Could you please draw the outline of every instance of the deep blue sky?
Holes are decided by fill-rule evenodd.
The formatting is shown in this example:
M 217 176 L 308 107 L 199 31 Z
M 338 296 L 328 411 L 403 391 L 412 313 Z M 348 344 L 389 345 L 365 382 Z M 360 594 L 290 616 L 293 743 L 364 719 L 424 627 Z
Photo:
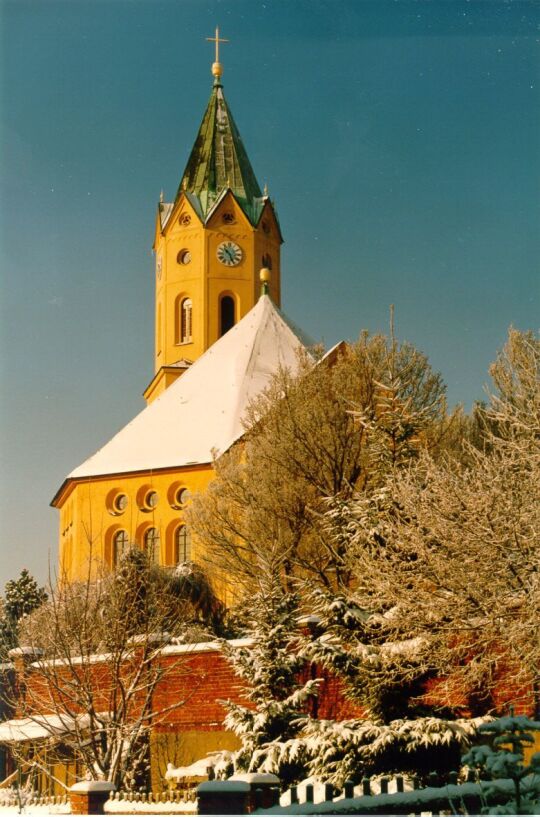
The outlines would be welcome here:
M 44 580 L 50 551 L 54 563 L 58 520 L 48 503 L 66 474 L 99 447 L 143 406 L 141 393 L 153 374 L 153 264 L 151 249 L 156 204 L 162 187 L 167 200 L 174 195 L 210 93 L 212 46 L 204 40 L 218 24 L 230 43 L 222 48 L 225 92 L 261 185 L 267 182 L 278 209 L 285 238 L 282 257 L 284 310 L 310 334 L 328 344 L 357 336 L 360 329 L 387 331 L 389 303 L 395 303 L 397 335 L 423 349 L 447 382 L 450 404 L 482 398 L 488 365 L 504 341 L 507 327 L 537 328 L 539 301 L 540 129 L 538 3 L 513 1 L 259 0 L 0 0 L 1 45 L 1 370 L 0 461 L 1 585 L 25 566 Z

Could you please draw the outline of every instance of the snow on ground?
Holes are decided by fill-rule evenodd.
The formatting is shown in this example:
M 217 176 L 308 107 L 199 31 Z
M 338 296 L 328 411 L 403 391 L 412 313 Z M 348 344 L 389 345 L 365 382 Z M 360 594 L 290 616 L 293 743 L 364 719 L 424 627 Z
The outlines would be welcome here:
M 35 815 L 35 817 L 46 817 L 46 815 L 52 815 L 56 814 L 60 815 L 71 814 L 70 804 L 52 805 L 37 805 L 24 805 L 20 811 L 18 806 L 14 806 L 0 805 L 0 813 L 1 817 L 8 817 L 8 815 Z
M 109 800 L 105 805 L 105 813 L 120 815 L 143 813 L 168 814 L 197 814 L 197 801 L 163 802 L 156 803 L 140 802 L 130 802 L 123 800 Z

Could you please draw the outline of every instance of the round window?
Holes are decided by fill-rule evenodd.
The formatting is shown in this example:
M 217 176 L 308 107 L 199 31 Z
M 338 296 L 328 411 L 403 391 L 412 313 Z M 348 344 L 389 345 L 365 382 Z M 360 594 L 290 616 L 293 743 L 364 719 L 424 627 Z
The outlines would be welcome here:
M 118 513 L 122 513 L 126 508 L 128 504 L 128 498 L 124 493 L 119 493 L 114 499 L 113 505 L 114 509 Z
M 177 260 L 179 264 L 188 265 L 191 261 L 191 253 L 188 249 L 184 249 L 179 252 L 177 256 Z
M 145 497 L 144 503 L 147 509 L 152 509 L 157 506 L 159 499 L 158 493 L 155 491 L 149 491 Z
M 188 501 L 192 497 L 190 492 L 187 488 L 183 487 L 177 491 L 175 499 L 177 506 L 184 506 Z
M 189 214 L 185 213 L 180 216 L 179 221 L 180 225 L 185 226 L 189 225 L 191 222 L 191 217 Z

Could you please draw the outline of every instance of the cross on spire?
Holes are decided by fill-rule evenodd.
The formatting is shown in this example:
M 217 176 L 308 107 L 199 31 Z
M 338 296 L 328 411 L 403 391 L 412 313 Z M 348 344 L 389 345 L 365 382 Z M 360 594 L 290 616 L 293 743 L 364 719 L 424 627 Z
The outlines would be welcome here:
M 229 39 L 219 38 L 219 27 L 216 26 L 215 37 L 207 37 L 206 40 L 211 41 L 215 43 L 215 61 L 212 67 L 212 73 L 216 76 L 221 76 L 222 71 L 221 66 L 219 62 L 219 43 L 228 43 Z

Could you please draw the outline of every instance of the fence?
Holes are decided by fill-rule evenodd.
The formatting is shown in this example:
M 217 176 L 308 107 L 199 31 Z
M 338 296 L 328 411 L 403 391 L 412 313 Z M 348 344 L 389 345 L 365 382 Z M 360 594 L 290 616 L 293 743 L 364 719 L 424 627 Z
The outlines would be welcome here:
M 170 791 L 158 793 L 147 792 L 118 791 L 111 794 L 104 807 L 105 813 L 114 814 L 127 814 L 131 813 L 144 814 L 160 813 L 165 814 L 197 814 L 197 802 L 196 789 L 181 791 Z
M 272 775 L 239 775 L 236 779 L 206 781 L 193 790 L 146 793 L 121 791 L 112 793 L 104 803 L 104 812 L 111 814 L 163 814 L 184 815 L 207 814 L 254 814 L 263 817 L 272 815 L 349 814 L 377 815 L 464 814 L 479 813 L 484 806 L 493 806 L 507 802 L 514 794 L 513 780 L 450 782 L 444 785 L 419 786 L 418 781 L 405 781 L 402 777 L 365 779 L 358 785 L 348 782 L 340 789 L 328 783 L 316 785 L 306 784 L 292 788 L 280 796 L 279 779 Z M 39 796 L 33 792 L 3 792 L 0 805 L 15 808 L 22 806 L 27 813 L 70 814 L 69 796 Z M 522 782 L 522 793 L 540 792 L 540 776 L 531 776 Z M 435 776 L 431 776 L 431 783 L 436 783 Z
M 26 810 L 30 808 L 43 809 L 50 813 L 66 814 L 70 814 L 70 803 L 67 793 L 62 795 L 54 796 L 40 795 L 33 792 L 26 792 L 23 788 L 18 794 L 16 790 L 3 791 L 0 800 L 0 807 L 19 808 Z
M 280 806 L 279 787 L 271 785 L 269 780 L 266 790 L 256 781 L 214 781 L 198 786 L 198 814 L 248 814 L 264 815 L 355 814 L 371 815 L 384 814 L 394 815 L 449 814 L 478 814 L 483 807 L 506 803 L 514 795 L 514 782 L 510 780 L 468 782 L 424 787 L 405 791 L 403 778 L 396 777 L 392 782 L 393 792 L 389 792 L 391 780 L 383 778 L 378 781 L 379 792 L 372 793 L 372 781 L 366 779 L 358 786 L 348 782 L 339 790 L 330 784 L 322 784 L 322 798 L 315 798 L 314 786 L 293 787 L 289 792 L 290 804 Z M 522 792 L 536 792 L 540 791 L 540 777 L 532 777 L 522 783 Z

